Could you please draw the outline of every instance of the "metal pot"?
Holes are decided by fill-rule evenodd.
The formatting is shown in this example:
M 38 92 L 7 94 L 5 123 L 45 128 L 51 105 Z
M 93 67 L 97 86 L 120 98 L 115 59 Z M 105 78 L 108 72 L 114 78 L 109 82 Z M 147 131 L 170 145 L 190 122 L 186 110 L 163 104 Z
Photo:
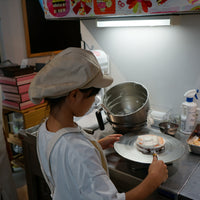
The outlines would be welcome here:
M 147 89 L 142 85 L 138 83 L 134 82 L 125 82 L 114 86 L 108 90 L 105 94 L 103 98 L 103 104 L 101 104 L 101 108 L 96 113 L 100 129 L 104 129 L 103 121 L 101 121 L 101 110 L 103 109 L 107 116 L 108 121 L 116 131 L 124 133 L 135 130 L 139 130 L 146 124 L 149 107 L 149 95 Z

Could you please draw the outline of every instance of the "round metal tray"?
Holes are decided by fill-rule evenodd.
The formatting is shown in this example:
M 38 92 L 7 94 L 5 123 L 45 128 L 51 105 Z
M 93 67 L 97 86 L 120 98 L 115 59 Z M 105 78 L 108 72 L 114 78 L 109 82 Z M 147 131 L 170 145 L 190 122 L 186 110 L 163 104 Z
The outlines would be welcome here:
M 153 158 L 152 154 L 145 154 L 139 151 L 136 147 L 136 146 L 135 142 L 139 134 L 132 133 L 128 133 L 128 134 L 123 135 L 118 142 L 115 142 L 114 147 L 115 151 L 120 155 L 125 158 L 132 161 L 145 164 L 149 164 L 151 163 Z M 171 136 L 166 135 L 155 131 L 150 131 L 146 134 L 151 134 L 158 135 L 164 138 L 165 140 L 165 150 L 162 152 L 158 154 L 158 160 L 162 160 L 166 163 L 170 163 L 178 159 L 183 155 L 185 151 L 185 147 L 182 143 L 182 142 Z

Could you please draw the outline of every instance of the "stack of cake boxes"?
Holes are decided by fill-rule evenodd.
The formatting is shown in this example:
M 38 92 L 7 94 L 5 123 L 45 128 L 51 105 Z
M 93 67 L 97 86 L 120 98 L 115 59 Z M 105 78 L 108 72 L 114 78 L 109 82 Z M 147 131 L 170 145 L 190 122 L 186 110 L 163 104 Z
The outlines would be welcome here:
M 3 94 L 3 100 L 2 104 L 7 107 L 19 110 L 23 110 L 30 107 L 34 106 L 36 105 L 32 103 L 29 98 L 28 91 L 30 84 L 32 80 L 36 74 L 36 72 L 33 72 L 33 73 L 17 76 L 14 77 L 0 76 L 0 83 L 2 88 Z

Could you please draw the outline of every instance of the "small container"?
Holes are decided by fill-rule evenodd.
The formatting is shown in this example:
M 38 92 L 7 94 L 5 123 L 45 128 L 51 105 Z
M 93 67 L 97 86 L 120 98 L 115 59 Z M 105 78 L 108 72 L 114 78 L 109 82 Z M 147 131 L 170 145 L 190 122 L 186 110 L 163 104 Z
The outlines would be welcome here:
M 197 124 L 196 127 L 187 140 L 188 147 L 189 151 L 194 153 L 196 154 L 200 154 L 200 124 Z
M 160 131 L 163 133 L 173 136 L 175 135 L 179 126 L 178 124 L 170 122 L 161 122 L 159 125 Z
M 151 126 L 153 127 L 157 127 L 158 128 L 159 127 L 159 123 L 160 123 L 165 120 L 167 119 L 167 113 L 165 112 L 153 110 L 150 112 L 150 117 L 152 122 Z

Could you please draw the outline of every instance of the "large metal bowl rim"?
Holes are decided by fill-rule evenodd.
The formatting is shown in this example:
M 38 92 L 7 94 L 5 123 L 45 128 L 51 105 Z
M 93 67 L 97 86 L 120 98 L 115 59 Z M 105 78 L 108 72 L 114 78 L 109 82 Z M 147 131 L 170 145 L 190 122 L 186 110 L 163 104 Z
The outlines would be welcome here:
M 106 91 L 104 96 L 103 99 L 103 104 L 107 109 L 109 111 L 109 115 L 110 114 L 117 117 L 128 116 L 132 115 L 133 114 L 134 114 L 139 111 L 148 103 L 149 99 L 149 93 L 146 87 L 142 84 L 138 82 L 132 81 L 125 81 L 127 82 L 120 83 L 112 87 L 108 90 Z M 107 93 L 111 90 L 117 87 L 118 86 L 128 84 L 130 83 L 133 83 L 137 85 L 139 85 L 143 87 L 147 93 L 147 95 L 145 103 L 139 108 L 135 111 L 125 115 L 120 115 L 112 113 L 107 107 L 104 103 L 105 98 Z

